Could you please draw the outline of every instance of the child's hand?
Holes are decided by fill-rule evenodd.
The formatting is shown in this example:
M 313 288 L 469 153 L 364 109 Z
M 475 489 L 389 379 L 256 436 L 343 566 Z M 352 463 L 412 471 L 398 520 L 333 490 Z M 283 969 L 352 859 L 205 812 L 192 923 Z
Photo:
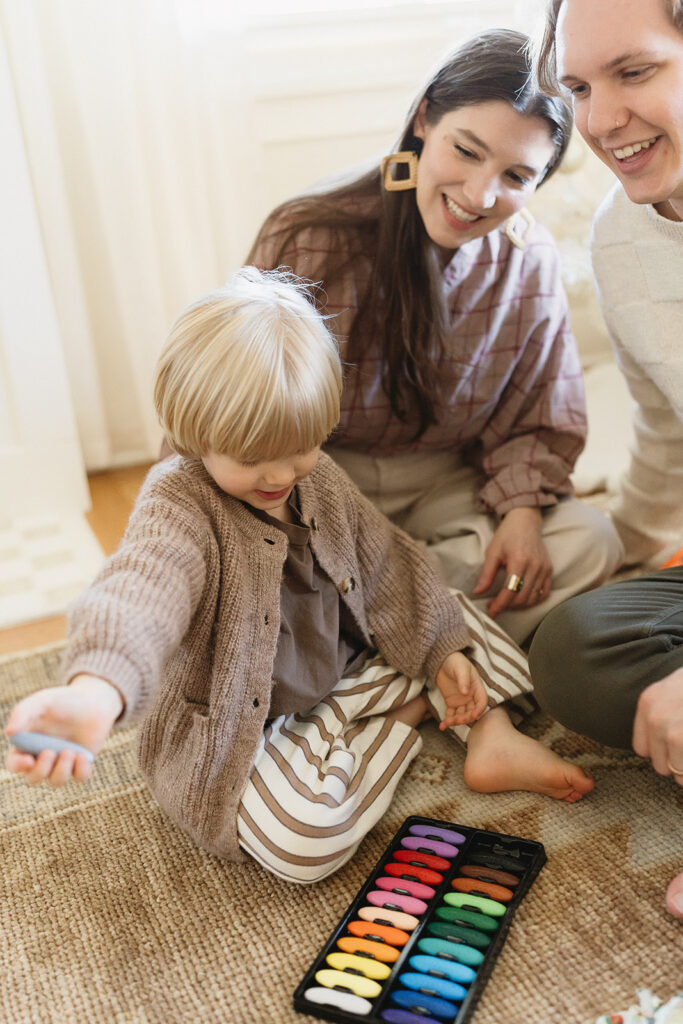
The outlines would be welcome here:
M 123 707 L 123 701 L 117 689 L 103 679 L 84 674 L 75 677 L 68 686 L 45 688 L 28 696 L 14 707 L 5 726 L 5 732 L 10 740 L 13 734 L 20 732 L 40 732 L 79 743 L 97 755 Z M 72 778 L 80 782 L 88 781 L 93 766 L 84 755 L 65 750 L 58 754 L 45 749 L 36 757 L 11 747 L 5 762 L 9 771 L 24 774 L 27 784 L 34 785 L 46 781 L 53 787 L 61 786 Z
M 446 703 L 446 712 L 439 727 L 442 731 L 451 726 L 468 724 L 479 718 L 487 708 L 487 695 L 481 679 L 472 662 L 459 650 L 450 654 L 443 663 L 436 677 L 436 683 Z

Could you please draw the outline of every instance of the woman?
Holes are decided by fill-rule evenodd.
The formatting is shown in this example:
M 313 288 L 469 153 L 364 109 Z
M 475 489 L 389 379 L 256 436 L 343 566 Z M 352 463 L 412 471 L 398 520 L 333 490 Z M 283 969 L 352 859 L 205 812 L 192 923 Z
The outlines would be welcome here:
M 597 213 L 594 225 L 593 260 L 602 306 L 618 360 L 637 404 L 634 451 L 612 513 L 630 561 L 664 561 L 668 547 L 683 543 L 683 358 L 680 341 L 683 324 L 683 4 L 676 0 L 554 0 L 548 7 L 545 36 L 538 56 L 538 78 L 549 88 L 565 87 L 572 96 L 577 127 L 596 154 L 619 179 Z M 683 787 L 683 566 L 673 558 L 670 567 L 576 598 L 554 612 L 537 633 L 529 655 L 535 686 L 544 704 L 566 725 L 599 741 L 634 750 L 650 760 L 655 770 Z M 683 877 L 681 873 L 671 882 L 665 899 L 672 914 L 683 919 Z
M 248 260 L 268 269 L 283 264 L 321 284 L 320 306 L 331 316 L 347 367 L 341 422 L 327 450 L 388 517 L 425 544 L 448 584 L 477 597 L 519 643 L 526 639 L 552 605 L 607 578 L 621 561 L 621 546 L 609 521 L 572 498 L 569 475 L 585 440 L 584 392 L 576 347 L 570 332 L 557 254 L 550 237 L 523 210 L 536 187 L 556 170 L 569 140 L 570 118 L 565 102 L 540 95 L 530 84 L 524 35 L 492 30 L 455 50 L 414 104 L 395 153 L 369 171 L 286 202 L 266 220 Z

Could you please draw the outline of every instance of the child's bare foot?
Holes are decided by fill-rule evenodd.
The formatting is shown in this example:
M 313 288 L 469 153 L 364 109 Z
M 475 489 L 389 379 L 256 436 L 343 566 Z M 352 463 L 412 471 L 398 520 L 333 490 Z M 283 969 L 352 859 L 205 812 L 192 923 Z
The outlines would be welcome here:
M 666 905 L 669 911 L 675 917 L 683 919 L 683 873 L 673 879 L 668 888 L 666 895 Z
M 497 707 L 488 712 L 474 724 L 469 733 L 467 754 L 464 769 L 464 779 L 469 788 L 478 792 L 494 792 L 516 790 L 536 792 L 573 803 L 594 788 L 594 780 L 580 767 L 564 760 L 557 754 L 515 728 L 503 708 Z

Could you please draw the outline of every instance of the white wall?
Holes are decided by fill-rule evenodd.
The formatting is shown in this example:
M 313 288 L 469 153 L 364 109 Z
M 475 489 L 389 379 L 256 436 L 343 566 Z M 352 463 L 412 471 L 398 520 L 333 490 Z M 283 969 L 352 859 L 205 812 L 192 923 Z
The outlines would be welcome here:
M 446 53 L 479 30 L 499 26 L 532 31 L 537 0 L 518 3 L 511 0 L 458 0 L 448 3 L 407 4 L 353 12 L 300 15 L 243 27 L 237 35 L 219 25 L 205 45 L 205 74 L 215 89 L 213 134 L 239 193 L 239 207 L 223 245 L 222 258 L 226 266 L 235 267 L 243 260 L 259 224 L 277 203 L 341 168 L 389 151 L 398 135 L 412 101 Z M 239 78 L 240 102 L 235 107 L 231 85 Z

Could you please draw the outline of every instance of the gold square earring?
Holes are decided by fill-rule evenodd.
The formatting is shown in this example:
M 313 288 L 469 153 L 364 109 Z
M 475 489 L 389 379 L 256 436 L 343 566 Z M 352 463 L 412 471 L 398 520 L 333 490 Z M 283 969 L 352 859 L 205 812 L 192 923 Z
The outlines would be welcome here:
M 401 151 L 382 158 L 381 167 L 384 188 L 388 191 L 401 191 L 415 188 L 417 184 L 417 176 L 418 158 L 416 153 L 412 151 Z M 399 179 L 392 176 L 392 166 L 402 164 L 408 165 L 408 177 Z
M 531 232 L 535 223 L 535 219 L 531 213 L 524 207 L 508 219 L 504 230 L 505 234 L 514 246 L 521 250 L 525 249 L 528 243 Z M 518 218 L 525 222 L 525 224 L 520 224 Z

